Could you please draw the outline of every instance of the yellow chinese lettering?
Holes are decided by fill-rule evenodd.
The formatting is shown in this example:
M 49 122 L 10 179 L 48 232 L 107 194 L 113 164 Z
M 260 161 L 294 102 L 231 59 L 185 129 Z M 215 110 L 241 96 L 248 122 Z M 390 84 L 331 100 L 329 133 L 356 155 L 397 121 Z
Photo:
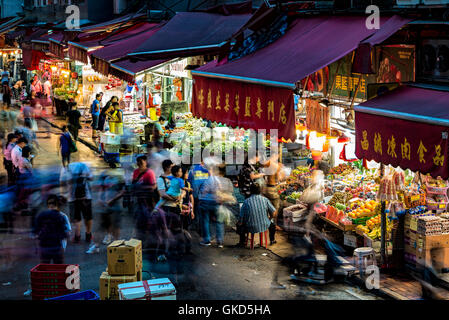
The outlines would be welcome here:
M 382 155 L 382 142 L 380 133 L 375 133 L 374 138 L 374 151 Z
M 208 93 L 207 104 L 207 108 L 212 108 L 212 100 L 211 89 L 209 89 Z
M 342 80 L 341 87 L 342 90 L 346 90 L 348 89 L 347 82 L 348 80 L 346 76 L 342 76 Z
M 402 159 L 406 159 L 410 160 L 411 151 L 411 147 L 405 136 L 404 141 L 405 142 L 401 144 L 401 147 Z
M 351 91 L 353 91 L 353 79 L 355 78 L 351 77 L 348 77 L 348 89 Z
M 217 110 L 221 110 L 220 101 L 220 91 L 218 91 L 216 98 L 216 105 L 215 109 Z
M 275 120 L 274 113 L 274 101 L 268 101 L 268 120 L 274 121 Z M 271 113 L 271 117 L 270 119 L 270 115 Z
M 443 166 L 444 162 L 444 155 L 441 155 L 441 147 L 440 145 L 436 145 L 435 147 L 435 151 L 436 153 L 435 157 L 433 157 L 434 164 L 436 165 Z
M 361 93 L 365 93 L 366 91 L 366 83 L 365 79 L 361 79 L 360 83 L 360 87 L 359 90 Z
M 354 79 L 353 77 L 353 88 L 356 89 L 359 82 L 359 78 L 355 77 Z
M 246 97 L 245 108 L 245 112 L 244 116 L 247 117 L 251 117 L 251 97 Z
M 279 122 L 285 125 L 287 121 L 286 113 L 285 108 L 285 106 L 282 102 L 279 115 Z
M 336 75 L 335 85 L 335 89 L 341 89 L 341 82 L 342 80 L 340 75 Z
M 262 112 L 263 111 L 261 107 L 261 102 L 260 98 L 258 98 L 257 103 L 257 108 L 256 115 L 260 120 Z
M 391 139 L 388 140 L 388 147 L 387 154 L 394 158 L 397 158 L 397 155 L 395 151 L 396 144 L 394 136 L 392 134 Z
M 369 146 L 369 142 L 367 138 L 367 132 L 365 129 L 362 134 L 363 134 L 363 140 L 361 140 L 361 145 L 362 149 L 366 151 L 367 149 L 368 151 Z
M 230 107 L 229 100 L 229 96 L 230 96 L 228 92 L 225 97 L 225 104 L 224 109 L 227 113 L 229 111 Z
M 419 161 L 421 164 L 421 162 L 425 163 L 426 162 L 424 158 L 425 154 L 426 151 L 427 153 L 427 150 L 423 144 L 421 140 L 420 141 L 420 145 L 419 145 L 417 153 L 418 153 L 419 157 Z
M 234 110 L 236 113 L 238 117 L 239 114 L 239 109 L 240 111 L 239 102 L 239 94 L 236 94 L 235 97 L 235 105 Z
M 201 106 L 203 106 L 204 102 L 204 95 L 203 90 L 202 88 L 199 92 L 198 96 L 198 100 L 199 100 Z

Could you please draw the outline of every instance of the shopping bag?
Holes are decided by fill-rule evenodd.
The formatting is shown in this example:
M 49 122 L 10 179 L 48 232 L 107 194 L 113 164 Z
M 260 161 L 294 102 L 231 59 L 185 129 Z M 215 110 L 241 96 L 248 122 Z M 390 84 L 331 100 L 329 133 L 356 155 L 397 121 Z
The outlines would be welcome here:
M 30 128 L 34 131 L 37 131 L 38 129 L 37 123 L 35 119 L 32 119 L 31 122 L 32 127 Z

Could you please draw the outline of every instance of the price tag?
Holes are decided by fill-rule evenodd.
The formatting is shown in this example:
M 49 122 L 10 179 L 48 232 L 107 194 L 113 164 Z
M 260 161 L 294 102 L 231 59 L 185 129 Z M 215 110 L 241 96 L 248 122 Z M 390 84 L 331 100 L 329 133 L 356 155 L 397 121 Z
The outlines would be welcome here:
M 413 231 L 417 231 L 417 219 L 413 217 L 412 217 L 410 221 L 410 229 Z
M 446 204 L 439 204 L 439 208 L 441 209 L 445 209 L 446 208 Z
M 413 195 L 412 197 L 411 195 L 411 200 L 412 202 L 417 201 L 421 200 L 420 199 L 420 195 Z

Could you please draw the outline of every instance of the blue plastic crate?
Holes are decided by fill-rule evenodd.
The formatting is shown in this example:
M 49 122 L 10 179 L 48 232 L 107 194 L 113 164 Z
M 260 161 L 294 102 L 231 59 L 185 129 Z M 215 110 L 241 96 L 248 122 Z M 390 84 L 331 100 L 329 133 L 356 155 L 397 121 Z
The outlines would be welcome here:
M 86 290 L 88 291 L 84 291 L 66 295 L 47 299 L 45 300 L 98 300 L 100 299 L 98 295 L 95 291 L 91 290 Z
M 110 153 L 104 152 L 103 155 L 104 161 L 108 163 L 119 163 L 120 161 L 120 153 Z

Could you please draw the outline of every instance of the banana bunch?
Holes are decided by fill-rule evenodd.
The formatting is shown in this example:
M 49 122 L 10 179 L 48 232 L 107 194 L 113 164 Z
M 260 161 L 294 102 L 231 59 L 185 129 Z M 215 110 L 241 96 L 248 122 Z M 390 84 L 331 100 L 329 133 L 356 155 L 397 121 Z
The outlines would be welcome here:
M 371 230 L 367 227 L 363 225 L 357 225 L 356 229 L 359 231 L 360 231 L 365 234 L 369 233 L 370 231 Z
M 374 240 L 380 238 L 381 236 L 381 228 L 382 227 L 379 226 L 375 227 L 372 231 L 367 234 L 368 237 Z

